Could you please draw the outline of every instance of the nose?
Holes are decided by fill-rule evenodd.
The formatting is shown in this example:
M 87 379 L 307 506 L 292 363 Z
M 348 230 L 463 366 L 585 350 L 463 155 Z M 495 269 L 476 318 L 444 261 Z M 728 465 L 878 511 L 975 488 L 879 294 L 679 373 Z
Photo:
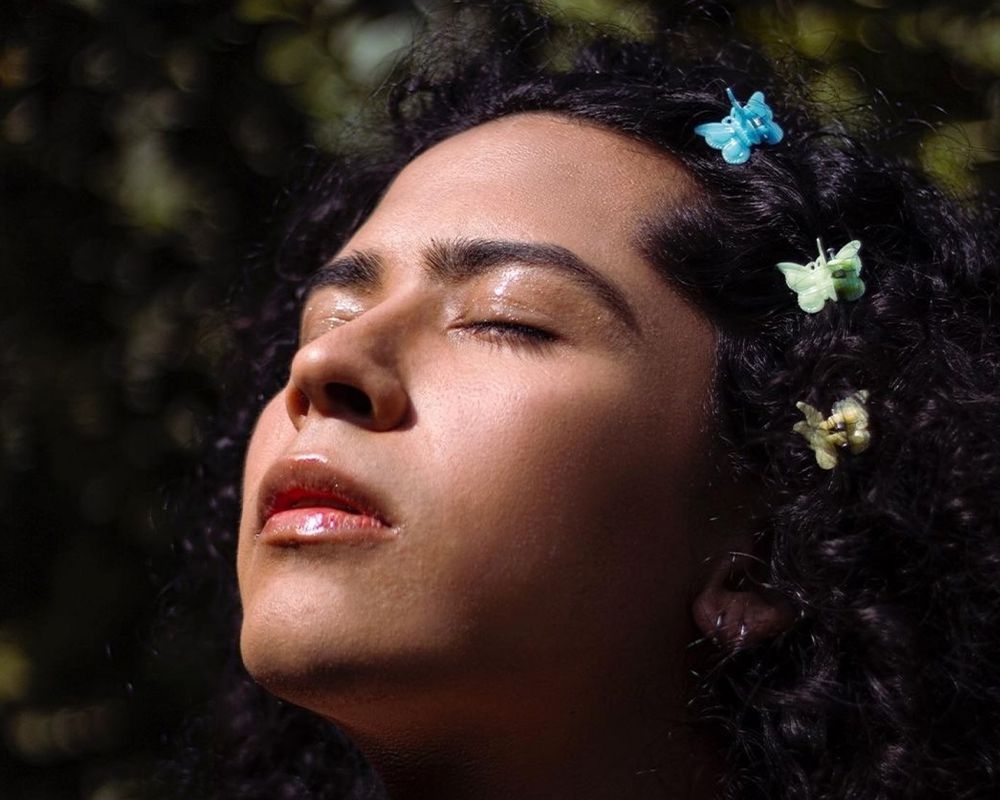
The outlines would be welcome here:
M 369 323 L 365 314 L 356 319 L 342 324 L 309 342 L 298 350 L 292 361 L 285 397 L 288 415 L 296 429 L 301 429 L 310 416 L 340 419 L 373 431 L 386 431 L 398 427 L 407 415 L 410 401 L 399 372 L 399 355 L 395 336 L 383 327 Z

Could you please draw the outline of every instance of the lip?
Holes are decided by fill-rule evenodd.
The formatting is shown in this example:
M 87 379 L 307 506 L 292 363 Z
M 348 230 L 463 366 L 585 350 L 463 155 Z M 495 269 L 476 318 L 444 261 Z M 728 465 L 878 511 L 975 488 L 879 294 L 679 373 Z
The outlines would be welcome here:
M 274 463 L 266 472 L 260 486 L 258 501 L 259 540 L 272 545 L 288 547 L 323 543 L 372 544 L 394 537 L 396 528 L 383 511 L 384 505 L 378 496 L 351 477 L 335 469 L 325 456 L 311 454 L 289 456 Z

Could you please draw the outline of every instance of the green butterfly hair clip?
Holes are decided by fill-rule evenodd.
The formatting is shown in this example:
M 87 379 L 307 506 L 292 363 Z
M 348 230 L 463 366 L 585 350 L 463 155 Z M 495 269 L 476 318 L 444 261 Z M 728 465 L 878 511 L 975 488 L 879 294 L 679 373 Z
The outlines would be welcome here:
M 781 262 L 776 265 L 785 277 L 788 287 L 797 293 L 799 308 L 808 313 L 816 313 L 823 308 L 827 300 L 856 300 L 865 293 L 865 285 L 860 276 L 862 265 L 858 254 L 861 246 L 860 240 L 853 240 L 844 245 L 835 255 L 832 249 L 825 253 L 820 239 L 816 239 L 819 252 L 817 259 L 804 265 L 791 262 Z
M 804 402 L 797 402 L 796 407 L 805 415 L 805 420 L 795 423 L 792 431 L 803 436 L 814 451 L 818 467 L 830 471 L 837 463 L 839 451 L 846 449 L 854 455 L 868 449 L 872 437 L 868 428 L 869 415 L 865 404 L 869 396 L 868 390 L 860 390 L 833 404 L 831 416 L 826 417 L 816 408 Z

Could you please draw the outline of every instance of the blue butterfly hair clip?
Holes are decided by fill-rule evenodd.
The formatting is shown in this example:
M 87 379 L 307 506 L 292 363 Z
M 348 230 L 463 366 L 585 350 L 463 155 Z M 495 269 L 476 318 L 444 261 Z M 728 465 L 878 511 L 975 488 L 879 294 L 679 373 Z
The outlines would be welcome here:
M 697 135 L 703 136 L 709 146 L 721 150 L 724 160 L 731 164 L 743 164 L 750 158 L 751 147 L 762 144 L 776 144 L 783 139 L 783 130 L 773 119 L 773 111 L 765 102 L 763 92 L 755 91 L 742 107 L 729 87 L 725 91 L 731 103 L 731 113 L 720 122 L 705 123 L 697 125 L 694 130 Z

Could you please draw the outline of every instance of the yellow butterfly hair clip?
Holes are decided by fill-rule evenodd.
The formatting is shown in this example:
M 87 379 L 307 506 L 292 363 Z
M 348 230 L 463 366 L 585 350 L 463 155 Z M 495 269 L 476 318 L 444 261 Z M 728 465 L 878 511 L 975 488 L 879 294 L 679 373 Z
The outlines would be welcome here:
M 868 448 L 872 436 L 868 428 L 869 415 L 865 404 L 869 396 L 868 390 L 860 390 L 833 404 L 831 416 L 826 417 L 816 408 L 804 402 L 797 402 L 796 407 L 805 415 L 805 420 L 795 423 L 792 431 L 803 436 L 815 453 L 818 466 L 825 470 L 831 470 L 837 463 L 839 450 L 848 449 L 853 455 L 862 452 Z
M 825 253 L 820 239 L 816 239 L 819 252 L 817 259 L 804 265 L 791 262 L 781 262 L 776 265 L 785 277 L 788 287 L 797 293 L 799 307 L 808 313 L 816 313 L 823 308 L 827 300 L 856 300 L 865 293 L 865 285 L 860 276 L 862 265 L 858 254 L 861 247 L 860 240 L 851 240 L 836 253 L 831 249 Z

